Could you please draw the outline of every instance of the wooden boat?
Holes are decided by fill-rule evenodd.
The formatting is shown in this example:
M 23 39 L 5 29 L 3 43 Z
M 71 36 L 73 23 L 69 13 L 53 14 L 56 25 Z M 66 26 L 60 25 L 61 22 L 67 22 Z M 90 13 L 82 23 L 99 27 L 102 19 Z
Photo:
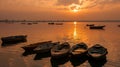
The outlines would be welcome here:
M 26 51 L 33 51 L 33 49 L 34 49 L 40 45 L 44 44 L 48 44 L 52 42 L 53 41 L 43 41 L 45 42 L 40 42 L 28 45 L 21 47 Z
M 86 24 L 86 26 L 94 26 L 94 24 Z
M 98 44 L 95 45 L 88 49 L 88 56 L 93 59 L 101 59 L 105 58 L 107 53 L 108 53 L 107 49 L 102 46 Z
M 84 56 L 86 54 L 88 46 L 87 48 L 87 45 L 84 43 L 82 42 L 73 46 L 70 52 L 71 55 L 76 57 L 77 56 Z
M 51 50 L 51 54 L 52 58 L 56 59 L 66 57 L 64 56 L 68 56 L 70 48 L 70 46 L 68 42 L 65 42 L 59 45 L 54 46 Z
M 52 22 L 47 23 L 50 25 L 54 25 L 56 23 Z
M 26 40 L 27 35 L 17 35 L 19 36 L 15 36 L 3 37 L 2 38 L 1 37 L 2 43 L 7 44 L 8 44 L 11 43 L 9 44 L 21 42 L 25 42 Z
M 89 29 L 104 29 L 105 26 L 90 26 Z
M 32 23 L 27 23 L 28 25 L 32 25 Z
M 36 53 L 45 53 L 50 52 L 51 48 L 54 46 L 59 44 L 61 42 L 54 42 L 56 43 L 52 43 L 42 44 L 40 45 L 34 49 L 32 50 Z

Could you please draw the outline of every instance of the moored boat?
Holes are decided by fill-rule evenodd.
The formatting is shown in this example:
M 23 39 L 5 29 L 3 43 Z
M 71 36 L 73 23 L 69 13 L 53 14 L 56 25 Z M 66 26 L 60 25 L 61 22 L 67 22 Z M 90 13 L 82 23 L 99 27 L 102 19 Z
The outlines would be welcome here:
M 61 42 L 56 42 L 52 43 L 42 44 L 38 46 L 34 49 L 32 50 L 36 53 L 45 53 L 50 52 L 51 48 L 54 46 L 59 44 Z
M 52 42 L 53 41 L 46 41 L 42 42 L 35 43 L 21 47 L 26 51 L 33 51 L 33 49 L 34 49 L 40 45 L 44 44 L 48 44 Z
M 68 42 L 65 42 L 59 45 L 54 46 L 51 50 L 51 54 L 52 58 L 56 59 L 61 58 L 68 56 L 70 48 L 70 46 Z
M 104 29 L 105 26 L 90 26 L 89 29 Z
M 27 35 L 16 35 L 18 36 L 14 36 L 2 37 L 1 39 L 3 44 L 10 44 L 14 43 L 25 42 L 26 40 Z
M 72 56 L 77 57 L 86 55 L 87 49 L 88 48 L 86 44 L 82 42 L 80 43 L 79 43 L 75 45 L 71 48 L 70 53 Z
M 94 24 L 86 24 L 86 26 L 94 26 Z
M 47 23 L 50 25 L 54 25 L 56 23 L 52 22 Z
M 27 23 L 28 25 L 32 25 L 32 23 Z
M 108 53 L 107 49 L 100 45 L 101 44 L 97 44 L 88 49 L 88 56 L 93 59 L 99 60 L 105 58 L 107 53 Z

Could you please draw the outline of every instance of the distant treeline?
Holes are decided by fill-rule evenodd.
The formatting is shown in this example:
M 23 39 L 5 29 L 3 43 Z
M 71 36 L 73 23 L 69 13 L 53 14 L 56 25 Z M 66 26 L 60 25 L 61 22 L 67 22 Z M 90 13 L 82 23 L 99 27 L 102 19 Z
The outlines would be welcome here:
M 120 20 L 9 20 L 5 19 L 7 20 L 0 20 L 0 22 L 120 22 Z

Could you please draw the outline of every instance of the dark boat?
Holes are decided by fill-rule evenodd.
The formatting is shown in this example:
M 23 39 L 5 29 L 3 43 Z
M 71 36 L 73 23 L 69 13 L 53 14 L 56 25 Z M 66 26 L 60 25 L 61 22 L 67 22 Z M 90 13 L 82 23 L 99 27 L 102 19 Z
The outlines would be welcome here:
M 40 42 L 28 45 L 21 47 L 26 51 L 33 51 L 33 49 L 34 49 L 40 45 L 44 44 L 48 44 L 52 42 L 53 41 L 43 41 L 45 42 Z
M 32 23 L 27 23 L 28 25 L 32 25 Z
M 86 24 L 86 26 L 94 26 L 94 24 Z
M 108 53 L 107 49 L 102 46 L 98 44 L 95 45 L 88 49 L 88 56 L 93 59 L 98 59 L 96 60 L 101 59 L 105 58 L 107 53 Z
M 42 44 L 40 45 L 34 49 L 32 50 L 36 53 L 45 53 L 50 52 L 51 48 L 54 46 L 59 44 L 61 42 L 54 42 L 56 43 L 52 43 Z
M 79 56 L 84 56 L 86 53 L 88 48 L 86 44 L 82 42 L 73 46 L 70 52 L 71 55 L 76 57 Z
M 56 23 L 52 22 L 47 23 L 50 25 L 54 25 Z
M 89 29 L 104 29 L 105 26 L 90 26 Z
M 68 42 L 65 42 L 59 45 L 54 46 L 51 50 L 51 54 L 52 58 L 56 59 L 61 58 L 68 56 L 70 48 L 70 46 Z
M 3 37 L 1 38 L 2 42 L 2 43 L 7 44 L 17 43 L 21 42 L 25 42 L 26 40 L 27 35 L 17 35 L 19 36 L 15 36 Z

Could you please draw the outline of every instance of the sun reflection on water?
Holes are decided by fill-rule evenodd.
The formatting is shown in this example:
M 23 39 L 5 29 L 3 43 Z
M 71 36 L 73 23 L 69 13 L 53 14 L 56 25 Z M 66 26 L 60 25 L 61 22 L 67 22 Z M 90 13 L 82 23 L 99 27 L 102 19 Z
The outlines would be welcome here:
M 74 22 L 74 29 L 73 38 L 76 39 L 77 39 L 77 29 L 76 28 L 77 22 Z

